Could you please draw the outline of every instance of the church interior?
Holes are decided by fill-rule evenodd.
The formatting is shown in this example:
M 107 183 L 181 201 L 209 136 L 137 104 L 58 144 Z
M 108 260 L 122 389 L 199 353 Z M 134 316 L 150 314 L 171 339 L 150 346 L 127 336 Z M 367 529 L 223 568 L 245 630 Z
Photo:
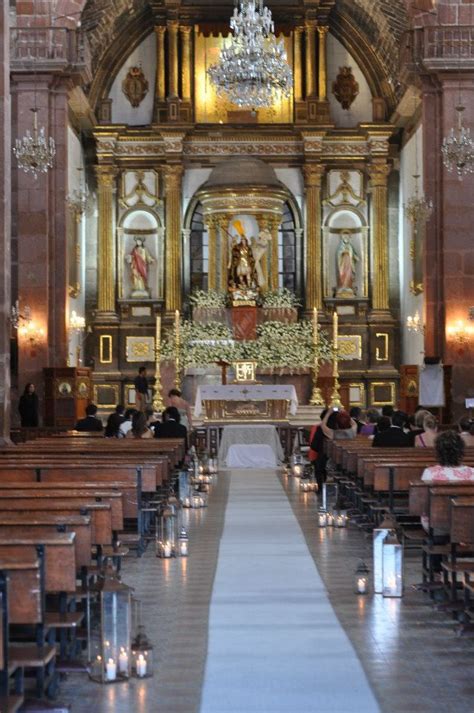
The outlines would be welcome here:
M 474 206 L 474 0 L 87 0 L 3 0 L 0 10 L 0 491 L 0 712 L 279 713 L 400 713 L 471 710 L 474 615 Z

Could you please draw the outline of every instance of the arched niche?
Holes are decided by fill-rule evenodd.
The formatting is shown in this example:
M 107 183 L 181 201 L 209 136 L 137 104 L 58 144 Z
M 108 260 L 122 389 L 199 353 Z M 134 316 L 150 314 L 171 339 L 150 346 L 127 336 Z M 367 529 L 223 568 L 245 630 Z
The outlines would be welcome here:
M 164 291 L 164 232 L 159 216 L 146 206 L 134 207 L 123 214 L 117 232 L 118 290 L 119 300 L 126 301 L 155 301 L 163 299 Z
M 324 283 L 324 294 L 325 298 L 348 299 L 368 299 L 368 273 L 369 261 L 368 238 L 368 227 L 364 215 L 351 204 L 343 204 L 336 207 L 327 215 L 323 227 Z M 351 264 L 353 275 L 349 275 Z

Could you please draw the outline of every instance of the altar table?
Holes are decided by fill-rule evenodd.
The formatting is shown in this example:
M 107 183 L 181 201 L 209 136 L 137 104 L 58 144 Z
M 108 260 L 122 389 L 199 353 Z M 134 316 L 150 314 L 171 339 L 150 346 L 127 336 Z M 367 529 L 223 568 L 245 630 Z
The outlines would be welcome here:
M 241 468 L 274 468 L 285 458 L 276 427 L 269 425 L 251 424 L 253 425 L 226 425 L 223 430 L 218 454 L 219 462 L 230 467 Z
M 200 417 L 203 413 L 208 420 L 219 421 L 275 421 L 286 420 L 288 409 L 292 415 L 297 412 L 298 402 L 295 387 L 291 385 L 262 385 L 258 384 L 240 385 L 210 385 L 198 386 L 195 403 L 195 416 Z

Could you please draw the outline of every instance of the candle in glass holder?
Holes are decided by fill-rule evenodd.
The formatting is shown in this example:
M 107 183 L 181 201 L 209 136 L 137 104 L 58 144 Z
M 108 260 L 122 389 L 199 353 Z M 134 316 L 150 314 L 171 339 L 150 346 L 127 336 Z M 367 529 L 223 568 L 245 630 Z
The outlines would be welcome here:
M 122 646 L 119 654 L 118 663 L 119 673 L 127 673 L 128 671 L 128 656 L 124 648 Z
M 144 677 L 146 674 L 147 664 L 146 659 L 145 659 L 143 654 L 139 654 L 139 655 L 136 662 L 136 667 L 137 677 Z
M 164 543 L 163 548 L 163 556 L 166 558 L 170 558 L 171 556 L 171 543 L 167 541 L 167 542 Z
M 111 681 L 115 680 L 116 678 L 117 668 L 116 664 L 112 658 L 109 658 L 107 663 L 106 666 L 106 680 Z

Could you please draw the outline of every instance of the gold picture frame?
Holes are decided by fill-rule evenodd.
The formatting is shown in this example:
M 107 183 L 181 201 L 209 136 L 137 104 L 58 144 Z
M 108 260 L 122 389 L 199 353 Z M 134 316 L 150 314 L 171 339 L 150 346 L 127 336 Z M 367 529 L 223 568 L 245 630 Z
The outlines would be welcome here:
M 126 361 L 130 363 L 141 362 L 154 362 L 155 358 L 155 337 L 151 336 L 126 336 Z
M 395 382 L 372 382 L 370 385 L 370 405 L 375 406 L 394 405 L 396 397 L 396 386 Z M 390 398 L 391 399 L 387 400 L 376 398 L 375 390 L 378 388 L 387 388 L 387 386 L 390 390 Z

